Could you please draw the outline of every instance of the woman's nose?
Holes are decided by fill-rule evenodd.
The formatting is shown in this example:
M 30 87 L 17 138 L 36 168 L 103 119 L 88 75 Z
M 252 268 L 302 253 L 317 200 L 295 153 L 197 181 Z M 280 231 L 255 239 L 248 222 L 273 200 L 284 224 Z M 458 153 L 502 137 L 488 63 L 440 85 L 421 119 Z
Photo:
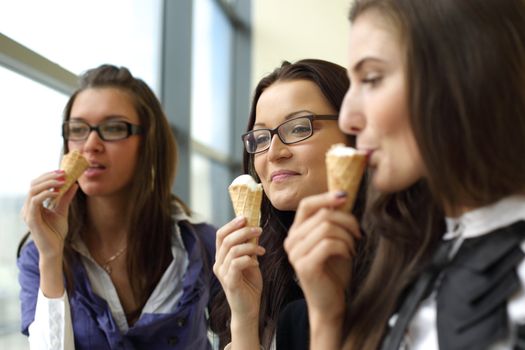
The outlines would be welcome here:
M 352 135 L 357 135 L 364 129 L 366 125 L 366 120 L 362 108 L 360 99 L 356 92 L 350 88 L 347 92 L 344 98 L 339 117 L 338 121 L 340 129 L 345 133 Z
M 104 142 L 100 137 L 97 131 L 92 129 L 88 135 L 88 136 L 84 142 L 83 149 L 88 152 L 91 151 L 99 151 L 103 148 L 103 144 Z
M 268 151 L 268 155 L 270 160 L 275 160 L 281 158 L 286 158 L 290 156 L 291 154 L 290 149 L 289 151 L 289 146 L 283 143 L 279 137 L 278 134 L 274 134 L 272 138 Z

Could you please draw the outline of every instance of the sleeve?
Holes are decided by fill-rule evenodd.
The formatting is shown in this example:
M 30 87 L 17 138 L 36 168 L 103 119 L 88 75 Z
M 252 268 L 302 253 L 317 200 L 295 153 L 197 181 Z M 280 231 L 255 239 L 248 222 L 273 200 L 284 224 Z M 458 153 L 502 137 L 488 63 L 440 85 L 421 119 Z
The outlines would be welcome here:
M 19 282 L 21 289 L 20 295 L 21 311 L 21 329 L 22 333 L 29 336 L 30 349 L 63 349 L 65 350 L 74 349 L 74 344 L 69 302 L 66 293 L 61 298 L 51 299 L 46 298 L 41 292 L 39 288 L 40 279 L 39 272 L 39 257 L 37 249 L 33 242 L 29 242 L 22 250 L 17 262 L 19 270 Z
M 30 242 L 22 248 L 20 256 L 17 261 L 19 272 L 18 278 L 21 289 L 19 294 L 21 309 L 21 332 L 26 335 L 28 335 L 28 327 L 34 320 L 36 304 L 40 281 L 39 270 L 39 254 L 33 242 Z
M 70 307 L 66 291 L 60 298 L 46 298 L 39 288 L 34 321 L 29 326 L 29 342 L 31 350 L 51 349 L 55 350 L 74 350 L 74 345 L 72 324 L 70 312 Z

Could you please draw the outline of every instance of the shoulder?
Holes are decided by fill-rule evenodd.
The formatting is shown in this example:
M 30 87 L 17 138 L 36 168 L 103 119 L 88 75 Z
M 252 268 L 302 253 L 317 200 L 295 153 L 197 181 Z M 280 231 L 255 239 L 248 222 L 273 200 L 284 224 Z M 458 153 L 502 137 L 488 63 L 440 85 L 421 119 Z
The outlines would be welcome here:
M 210 224 L 204 223 L 194 224 L 195 231 L 197 235 L 203 244 L 209 256 L 211 262 L 214 260 L 216 245 L 216 228 Z
M 199 239 L 203 241 L 206 245 L 211 244 L 215 245 L 215 238 L 217 229 L 212 225 L 205 222 L 201 222 L 197 223 L 184 220 L 179 222 L 180 226 L 186 227 L 193 231 L 197 235 Z
M 196 239 L 198 245 L 204 248 L 207 254 L 210 258 L 214 257 L 215 253 L 215 244 L 216 228 L 208 223 L 202 222 L 197 223 L 186 220 L 181 220 L 177 222 L 183 236 L 183 240 L 185 240 L 184 236 L 184 232 L 188 233 Z
M 208 239 L 212 238 L 215 239 L 215 235 L 217 230 L 213 225 L 206 223 L 199 223 L 197 224 L 191 224 L 194 228 L 197 233 L 198 234 L 203 238 Z

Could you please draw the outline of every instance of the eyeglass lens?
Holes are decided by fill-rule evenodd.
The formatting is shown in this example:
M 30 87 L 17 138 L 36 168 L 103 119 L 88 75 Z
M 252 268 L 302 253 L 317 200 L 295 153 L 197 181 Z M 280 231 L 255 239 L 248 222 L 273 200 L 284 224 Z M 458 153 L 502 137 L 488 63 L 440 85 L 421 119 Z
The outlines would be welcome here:
M 306 139 L 312 135 L 312 125 L 309 118 L 296 118 L 283 123 L 276 128 L 279 137 L 282 142 L 286 144 L 292 144 Z M 246 149 L 249 153 L 254 153 L 261 152 L 269 148 L 272 137 L 272 132 L 267 129 L 262 129 L 258 130 L 254 130 L 246 135 L 244 140 Z
M 75 141 L 86 140 L 92 129 L 96 130 L 100 137 L 104 140 L 120 140 L 128 137 L 129 135 L 128 126 L 126 122 L 120 121 L 106 121 L 97 126 L 92 127 L 87 123 L 80 121 L 69 121 L 64 125 L 66 138 Z

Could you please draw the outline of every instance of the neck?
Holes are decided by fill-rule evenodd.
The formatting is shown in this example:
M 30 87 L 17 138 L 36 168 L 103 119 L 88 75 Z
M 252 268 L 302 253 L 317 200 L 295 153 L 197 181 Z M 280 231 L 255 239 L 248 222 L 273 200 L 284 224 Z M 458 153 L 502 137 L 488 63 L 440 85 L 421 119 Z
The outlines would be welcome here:
M 125 201 L 119 198 L 87 197 L 88 222 L 87 235 L 87 241 L 97 246 L 102 247 L 110 251 L 114 251 L 119 249 L 126 245 L 127 238 L 127 234 L 129 230 L 129 223 L 127 219 L 128 213 L 128 206 Z

